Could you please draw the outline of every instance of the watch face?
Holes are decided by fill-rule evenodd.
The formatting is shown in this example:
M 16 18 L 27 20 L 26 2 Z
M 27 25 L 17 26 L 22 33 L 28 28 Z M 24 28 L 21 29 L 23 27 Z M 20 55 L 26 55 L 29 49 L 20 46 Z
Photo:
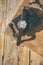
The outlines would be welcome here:
M 19 29 L 20 28 L 25 29 L 27 24 L 25 20 L 22 20 L 18 21 L 17 25 Z

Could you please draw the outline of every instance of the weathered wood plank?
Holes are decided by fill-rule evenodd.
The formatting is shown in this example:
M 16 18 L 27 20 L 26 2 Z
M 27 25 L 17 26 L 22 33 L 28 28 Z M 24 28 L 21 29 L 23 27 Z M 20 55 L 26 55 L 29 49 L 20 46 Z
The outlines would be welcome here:
M 5 0 L 7 1 L 6 8 L 6 25 L 9 25 L 7 24 L 11 22 L 10 18 L 11 20 L 12 18 L 12 17 L 14 14 L 18 6 L 21 1 L 22 0 Z
M 2 4 L 2 0 L 0 0 L 0 28 L 1 26 L 3 17 L 3 9 Z M 1 28 L 0 29 L 1 31 Z
M 3 48 L 4 38 L 4 34 L 2 33 L 0 33 L 0 61 L 1 65 L 2 65 L 2 60 L 3 52 Z
M 2 61 L 3 51 L 4 39 L 4 31 L 5 25 L 5 21 L 6 9 L 6 5 L 5 7 L 6 3 L 5 5 L 6 1 L 4 0 L 5 1 L 1 0 L 0 1 L 0 52 L 1 50 L 0 55 L 0 64 L 2 65 Z
M 31 51 L 31 60 L 30 64 L 33 65 L 40 65 L 41 57 L 35 53 Z
M 2 50 L 0 50 L 0 65 L 2 65 Z
M 40 65 L 43 65 L 43 58 L 41 58 Z
M 43 65 L 43 58 L 37 54 L 33 52 L 33 51 L 28 48 L 24 46 L 25 47 L 18 47 L 19 53 L 19 65 Z
M 19 65 L 29 65 L 29 49 L 28 49 L 25 47 L 23 47 L 22 52 L 19 58 L 20 62 L 19 61 Z M 19 51 L 19 53 L 20 53 L 20 52 Z
M 5 39 L 4 52 L 4 61 L 3 65 L 18 65 L 18 52 L 16 44 L 17 40 L 12 38 L 13 37 L 11 37 L 7 35 L 5 35 Z
M 3 17 L 3 6 L 2 8 L 3 4 L 2 6 L 2 0 L 0 0 L 0 31 L 1 33 L 1 28 Z

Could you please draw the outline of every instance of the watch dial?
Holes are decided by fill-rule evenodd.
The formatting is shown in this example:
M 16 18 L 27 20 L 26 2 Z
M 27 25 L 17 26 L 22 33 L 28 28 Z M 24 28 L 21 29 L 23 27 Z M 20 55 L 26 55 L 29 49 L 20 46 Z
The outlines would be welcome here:
M 25 29 L 27 24 L 25 20 L 21 21 L 18 21 L 17 26 L 19 27 L 17 28 L 21 28 Z

